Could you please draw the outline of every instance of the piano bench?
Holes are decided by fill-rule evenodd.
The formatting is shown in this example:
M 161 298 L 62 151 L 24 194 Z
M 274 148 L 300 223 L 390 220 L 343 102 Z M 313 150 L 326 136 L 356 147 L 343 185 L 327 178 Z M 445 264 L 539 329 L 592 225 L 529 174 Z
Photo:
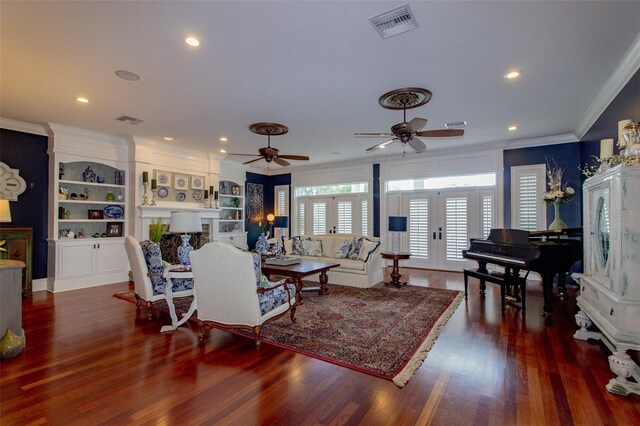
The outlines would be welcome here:
M 481 284 L 481 290 L 484 286 L 484 282 L 487 281 L 500 285 L 501 289 L 500 298 L 501 296 L 501 310 L 504 314 L 506 302 L 506 286 L 519 285 L 520 289 L 522 315 L 524 315 L 526 310 L 526 281 L 524 277 L 510 275 L 506 276 L 502 273 L 491 271 L 487 271 L 486 273 L 468 269 L 463 269 L 464 276 L 465 298 L 467 298 L 468 292 L 468 277 L 470 276 L 479 279 Z

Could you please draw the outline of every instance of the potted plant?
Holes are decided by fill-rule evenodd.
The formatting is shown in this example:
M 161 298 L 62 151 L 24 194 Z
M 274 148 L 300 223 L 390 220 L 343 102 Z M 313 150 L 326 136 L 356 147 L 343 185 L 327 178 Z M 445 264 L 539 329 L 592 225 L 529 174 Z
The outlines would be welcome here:
M 158 218 L 153 222 L 151 223 L 150 228 L 150 240 L 159 244 L 162 239 L 163 234 L 167 232 L 169 225 L 164 223 L 164 218 Z

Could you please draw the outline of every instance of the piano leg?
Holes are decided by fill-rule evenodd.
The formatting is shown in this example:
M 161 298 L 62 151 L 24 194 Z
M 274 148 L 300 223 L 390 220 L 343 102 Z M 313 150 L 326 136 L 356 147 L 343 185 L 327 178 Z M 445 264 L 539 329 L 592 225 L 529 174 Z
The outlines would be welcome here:
M 555 273 L 551 271 L 547 270 L 548 271 L 541 272 L 543 289 L 544 301 L 542 316 L 550 316 L 553 312 L 552 298 L 553 296 L 553 280 Z
M 483 274 L 487 274 L 488 272 L 487 267 L 486 269 L 487 262 L 482 262 L 478 262 L 479 266 L 478 271 L 479 272 Z M 485 295 L 486 293 L 486 284 L 484 279 L 480 278 L 480 282 L 479 291 L 480 294 Z

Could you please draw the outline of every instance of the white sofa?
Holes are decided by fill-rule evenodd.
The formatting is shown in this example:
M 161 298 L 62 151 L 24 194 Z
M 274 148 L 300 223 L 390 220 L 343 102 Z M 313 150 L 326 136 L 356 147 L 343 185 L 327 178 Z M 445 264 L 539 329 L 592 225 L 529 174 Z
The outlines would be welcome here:
M 357 260 L 346 258 L 335 258 L 335 254 L 341 246 L 344 241 L 362 237 L 362 235 L 346 234 L 324 234 L 320 235 L 301 235 L 300 239 L 320 240 L 322 245 L 322 256 L 305 256 L 292 253 L 293 244 L 291 239 L 285 239 L 284 244 L 286 256 L 300 257 L 304 259 L 338 263 L 341 265 L 328 271 L 329 283 L 362 288 L 368 288 L 383 281 L 383 270 L 380 252 L 380 238 L 368 236 L 364 237 L 373 244 L 365 244 L 362 252 Z M 304 278 L 306 280 L 319 282 L 319 274 Z

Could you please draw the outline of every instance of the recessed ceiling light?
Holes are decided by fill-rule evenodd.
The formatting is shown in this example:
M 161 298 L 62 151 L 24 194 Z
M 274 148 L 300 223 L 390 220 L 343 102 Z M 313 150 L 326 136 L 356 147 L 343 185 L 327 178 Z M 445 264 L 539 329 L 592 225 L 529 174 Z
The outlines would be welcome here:
M 164 139 L 165 140 L 169 141 L 173 141 L 174 139 L 173 137 L 169 137 L 165 136 Z
M 89 100 L 87 98 L 81 97 L 77 97 L 76 100 L 81 103 L 89 103 Z
M 512 125 L 508 127 L 509 132 L 510 131 L 514 131 L 518 129 L 518 126 L 514 125 Z
M 381 144 L 380 149 L 385 149 L 386 147 L 386 145 L 382 145 Z
M 504 79 L 509 79 L 509 80 L 518 78 L 519 77 L 522 75 L 522 72 L 518 70 L 512 70 L 502 75 Z
M 123 79 L 130 81 L 136 81 L 140 80 L 140 77 L 136 74 L 132 72 L 124 70 L 118 70 L 114 72 L 117 76 Z
M 200 41 L 197 38 L 193 37 L 188 37 L 184 39 L 186 40 L 185 41 L 189 46 L 193 47 L 197 47 L 200 45 Z
M 220 153 L 225 153 L 228 152 L 224 149 L 220 149 Z
M 219 140 L 222 142 L 227 142 L 228 139 L 225 137 L 221 137 Z

